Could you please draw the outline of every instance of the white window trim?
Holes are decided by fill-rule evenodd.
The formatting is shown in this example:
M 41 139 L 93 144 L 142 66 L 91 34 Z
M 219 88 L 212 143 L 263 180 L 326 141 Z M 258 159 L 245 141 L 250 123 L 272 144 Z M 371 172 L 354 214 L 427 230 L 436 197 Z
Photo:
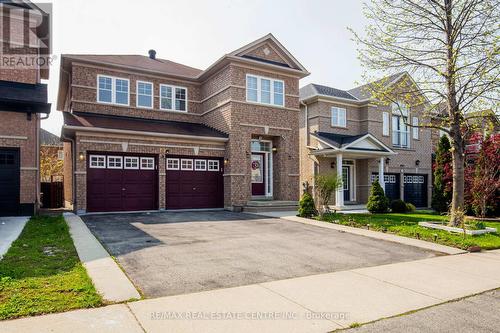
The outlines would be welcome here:
M 216 172 L 220 170 L 220 167 L 219 160 L 208 160 L 207 163 L 207 170 L 210 171 L 214 171 Z M 210 163 L 212 163 L 210 162 L 215 163 L 216 169 L 210 167 Z
M 115 105 L 126 106 L 130 106 L 130 80 L 126 78 L 112 76 L 99 74 L 97 76 L 96 89 L 97 89 L 96 93 L 96 97 L 97 103 L 104 104 Z M 111 102 L 100 101 L 99 98 L 99 80 L 101 77 L 106 78 L 110 78 L 111 80 Z M 128 82 L 127 87 L 128 88 L 127 93 L 127 104 L 117 103 L 116 100 L 116 81 L 117 79 L 126 81 Z
M 347 128 L 347 110 L 348 109 L 344 108 L 334 106 L 332 107 L 331 108 L 331 126 L 334 127 Z M 334 113 L 334 109 L 337 109 L 337 121 L 341 120 L 340 119 L 340 113 L 339 111 L 343 110 L 344 114 L 344 124 L 335 124 L 333 115 Z
M 259 104 L 272 106 L 277 107 L 285 107 L 285 95 L 286 97 L 285 88 L 285 82 L 282 80 L 265 77 L 252 74 L 246 74 L 245 88 L 246 94 L 246 101 L 251 103 L 255 103 Z M 270 80 L 270 103 L 261 102 L 261 79 Z M 253 101 L 249 99 L 248 92 L 248 87 L 247 83 L 249 77 L 257 78 L 257 101 Z M 274 82 L 281 82 L 283 86 L 283 104 L 274 104 Z
M 406 127 L 406 131 L 402 129 L 398 130 L 394 128 L 394 126 L 393 125 L 392 132 L 391 141 L 394 147 L 405 149 L 409 149 L 411 145 L 410 142 L 410 127 L 406 124 L 408 122 L 409 116 L 401 116 L 401 113 L 397 112 L 399 113 L 393 113 L 391 120 L 391 124 L 393 124 L 393 122 L 392 118 L 395 117 L 399 118 L 399 127 Z M 403 141 L 403 136 L 406 135 L 407 144 L 405 145 L 399 144 L 394 144 L 394 132 L 398 133 L 400 143 L 404 142 Z M 404 118 L 406 117 L 407 118 L 406 122 L 405 122 Z
M 194 170 L 194 163 L 193 159 L 180 159 L 180 166 L 181 170 L 185 170 L 190 171 Z M 183 164 L 184 161 L 189 162 L 191 162 L 191 166 L 190 168 L 188 167 L 184 167 Z
M 155 159 L 152 157 L 141 157 L 140 159 L 140 163 L 139 165 L 141 170 L 154 170 L 155 168 Z M 150 167 L 144 167 L 142 163 L 146 160 L 147 161 L 152 161 L 152 166 Z
M 167 158 L 166 165 L 166 169 L 169 170 L 180 170 L 180 160 L 177 158 Z M 177 163 L 177 167 L 169 167 L 169 163 L 168 162 L 171 161 L 176 161 Z
M 171 85 L 167 84 L 160 84 L 159 93 L 159 108 L 160 110 L 164 110 L 180 112 L 188 112 L 188 89 L 187 87 Z M 172 108 L 170 109 L 166 108 L 162 108 L 162 104 L 161 102 L 162 96 L 161 91 L 162 87 L 170 87 L 172 90 Z M 176 102 L 175 89 L 177 88 L 184 89 L 186 98 L 185 99 L 186 105 L 186 109 L 184 110 L 177 110 L 176 107 Z
M 123 169 L 123 157 L 121 156 L 107 156 L 107 168 L 110 169 Z M 120 166 L 121 167 L 114 166 L 110 166 L 110 161 L 111 157 L 113 159 L 117 159 L 121 161 Z
M 123 169 L 132 170 L 138 170 L 140 165 L 139 164 L 139 157 L 125 156 L 124 158 L 123 165 Z M 126 166 L 127 162 L 127 160 L 132 161 L 130 160 L 135 160 L 137 164 L 137 167 L 128 167 Z
M 194 162 L 194 170 L 197 171 L 206 171 L 207 169 L 207 160 L 201 159 L 195 159 Z M 196 164 L 196 162 L 204 162 L 204 167 L 202 168 L 198 168 Z
M 106 168 L 107 160 L 105 155 L 89 155 L 89 168 L 95 168 L 104 169 Z M 104 165 L 101 166 L 97 165 L 92 165 L 92 159 L 93 157 L 102 158 L 104 159 Z
M 419 127 L 412 127 L 412 135 L 413 139 L 418 140 L 419 140 Z M 414 117 L 416 116 L 412 117 L 412 125 L 414 126 L 418 126 L 418 117 Z
M 383 120 L 383 124 L 382 135 L 387 137 L 390 136 L 390 120 L 389 113 L 387 112 L 383 112 L 382 115 Z
M 136 98 L 136 107 L 146 109 L 153 109 L 154 107 L 154 84 L 151 82 L 139 80 L 137 80 L 136 83 L 136 94 L 135 92 Z M 139 105 L 139 84 L 141 83 L 143 84 L 147 84 L 151 85 L 151 95 L 150 99 L 151 101 L 151 106 L 145 106 Z

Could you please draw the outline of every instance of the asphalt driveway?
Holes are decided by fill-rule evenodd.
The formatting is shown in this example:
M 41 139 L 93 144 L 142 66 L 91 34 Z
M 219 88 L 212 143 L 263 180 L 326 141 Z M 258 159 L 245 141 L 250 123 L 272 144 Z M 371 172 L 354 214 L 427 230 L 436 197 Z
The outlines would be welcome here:
M 89 229 L 117 259 L 133 282 L 147 297 L 153 297 L 182 294 L 214 289 L 231 287 L 296 277 L 426 258 L 438 255 L 434 252 L 400 244 L 373 239 L 329 229 L 274 218 L 260 217 L 255 215 L 220 211 L 206 212 L 177 212 L 93 215 L 82 216 Z

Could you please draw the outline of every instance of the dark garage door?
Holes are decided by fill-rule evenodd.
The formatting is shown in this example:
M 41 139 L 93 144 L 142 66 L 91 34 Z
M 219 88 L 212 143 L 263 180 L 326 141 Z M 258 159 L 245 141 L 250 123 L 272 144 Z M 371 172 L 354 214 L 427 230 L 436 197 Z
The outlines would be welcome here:
M 213 208 L 223 208 L 223 168 L 222 159 L 207 157 L 203 157 L 169 156 L 166 160 L 166 209 L 190 209 Z
M 92 212 L 121 211 L 158 210 L 157 199 L 158 188 L 157 161 L 156 156 L 148 155 L 116 155 L 101 153 L 89 153 L 87 160 L 87 211 Z
M 385 189 L 385 194 L 391 201 L 393 200 L 400 199 L 400 176 L 399 174 L 387 173 L 385 175 L 384 173 Z M 372 183 L 376 178 L 378 181 L 378 173 L 372 173 Z
M 20 170 L 19 149 L 15 148 L 0 148 L 0 216 L 13 216 L 19 214 L 20 188 Z
M 405 201 L 413 204 L 417 207 L 427 207 L 427 175 L 417 174 L 405 174 L 403 178 L 404 178 L 404 199 Z

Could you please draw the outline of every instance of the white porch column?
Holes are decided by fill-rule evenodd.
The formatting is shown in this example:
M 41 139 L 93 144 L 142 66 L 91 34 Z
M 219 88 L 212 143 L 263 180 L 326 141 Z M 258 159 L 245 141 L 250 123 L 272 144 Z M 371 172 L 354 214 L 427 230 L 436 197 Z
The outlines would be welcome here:
M 343 183 L 338 190 L 337 188 L 336 195 L 336 207 L 340 207 L 344 206 Z M 338 154 L 337 156 L 336 154 L 336 164 L 337 168 L 336 168 L 337 175 L 341 180 L 342 178 L 342 173 L 343 159 L 342 154 Z
M 383 157 L 380 158 L 379 167 L 379 182 L 385 194 L 385 187 L 384 174 L 385 158 Z

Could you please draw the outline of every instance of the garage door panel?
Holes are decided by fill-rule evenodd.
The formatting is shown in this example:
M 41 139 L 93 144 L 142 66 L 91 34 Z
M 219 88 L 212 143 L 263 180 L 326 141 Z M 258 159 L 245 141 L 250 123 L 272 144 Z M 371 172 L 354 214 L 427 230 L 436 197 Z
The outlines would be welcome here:
M 108 156 L 132 156 L 140 158 L 145 155 L 129 155 L 98 153 L 94 154 L 90 153 L 87 169 L 87 210 L 91 212 L 106 211 L 121 211 L 150 210 L 157 209 L 157 199 L 158 177 L 156 168 L 153 170 L 142 170 L 137 164 L 138 169 L 123 168 L 111 169 L 105 162 Z M 90 159 L 92 155 L 97 156 L 103 156 L 103 160 L 99 164 L 97 160 L 92 162 Z M 95 163 L 92 168 L 91 163 Z M 157 163 L 156 157 L 154 164 Z M 153 157 L 147 155 L 144 157 Z
M 405 201 L 413 204 L 417 207 L 427 207 L 427 175 L 419 174 L 405 174 L 403 178 L 404 178 L 404 199 Z
M 166 203 L 167 209 L 185 209 L 208 208 L 223 208 L 223 184 L 222 169 L 213 171 L 207 170 L 172 170 L 166 169 Z M 206 167 L 209 159 L 218 161 L 219 165 L 222 165 L 222 160 L 218 158 L 200 157 L 196 157 L 195 159 L 207 161 Z M 168 157 L 171 159 L 193 159 L 185 156 L 178 157 Z

